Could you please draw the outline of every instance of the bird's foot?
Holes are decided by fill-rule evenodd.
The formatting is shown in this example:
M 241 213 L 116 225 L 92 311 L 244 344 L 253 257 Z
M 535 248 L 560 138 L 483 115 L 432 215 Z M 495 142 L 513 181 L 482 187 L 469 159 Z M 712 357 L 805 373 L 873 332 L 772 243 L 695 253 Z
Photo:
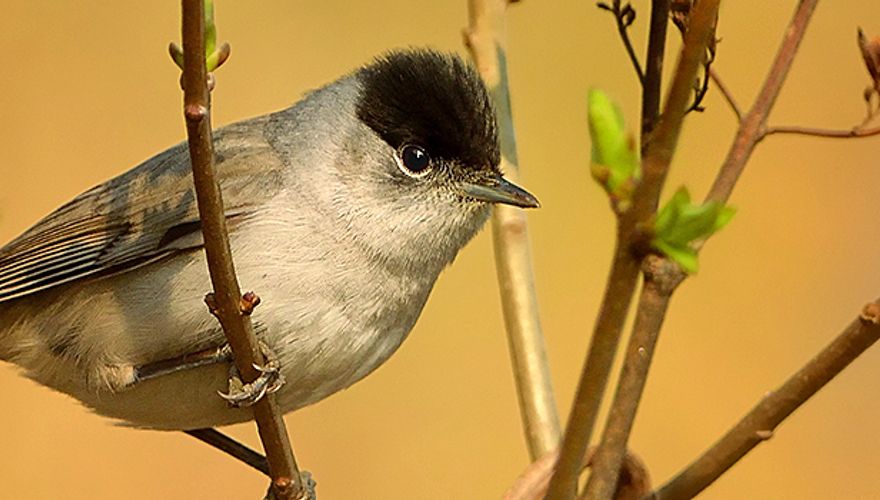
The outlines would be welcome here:
M 264 343 L 260 342 L 260 348 L 264 355 L 266 361 L 263 367 L 255 364 L 253 366 L 260 374 L 258 378 L 251 382 L 245 383 L 241 380 L 240 375 L 234 364 L 230 365 L 229 393 L 217 392 L 231 407 L 246 407 L 251 406 L 267 395 L 277 392 L 286 381 L 280 371 L 280 364 L 276 356 Z

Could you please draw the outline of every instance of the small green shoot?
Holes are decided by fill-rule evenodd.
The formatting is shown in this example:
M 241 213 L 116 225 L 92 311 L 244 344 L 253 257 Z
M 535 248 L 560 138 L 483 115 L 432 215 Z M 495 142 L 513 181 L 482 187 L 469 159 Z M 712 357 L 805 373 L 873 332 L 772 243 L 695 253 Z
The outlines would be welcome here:
M 715 201 L 711 201 L 698 205 L 691 202 L 690 194 L 685 187 L 681 187 L 663 207 L 654 219 L 652 246 L 677 263 L 688 273 L 695 273 L 698 269 L 697 250 L 694 243 L 703 241 L 729 223 L 735 213 L 735 209 Z
M 205 42 L 206 68 L 208 73 L 212 72 L 218 68 L 228 59 L 230 52 L 230 47 L 228 43 L 224 42 L 218 48 L 216 42 L 216 26 L 214 22 L 214 11 L 213 0 L 205 0 Z M 175 64 L 182 70 L 184 66 L 184 56 L 182 48 L 174 42 L 169 43 L 169 52 Z
M 593 89 L 588 92 L 588 114 L 589 128 L 592 141 L 591 174 L 610 196 L 617 211 L 624 211 L 629 205 L 632 193 L 641 175 L 639 157 L 633 136 L 625 131 L 625 123 L 621 111 L 603 91 Z

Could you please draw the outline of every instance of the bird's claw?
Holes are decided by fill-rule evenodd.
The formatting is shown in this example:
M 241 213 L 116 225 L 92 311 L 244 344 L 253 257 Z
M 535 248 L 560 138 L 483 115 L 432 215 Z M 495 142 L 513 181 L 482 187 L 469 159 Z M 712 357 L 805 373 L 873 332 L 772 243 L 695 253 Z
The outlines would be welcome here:
M 263 367 L 256 364 L 252 365 L 260 374 L 258 378 L 247 384 L 243 383 L 235 366 L 231 364 L 229 384 L 229 393 L 218 392 L 219 396 L 225 400 L 231 407 L 247 407 L 251 406 L 267 395 L 277 392 L 286 381 L 280 371 L 280 364 L 275 356 L 266 346 L 261 343 L 261 347 L 266 358 L 266 363 Z

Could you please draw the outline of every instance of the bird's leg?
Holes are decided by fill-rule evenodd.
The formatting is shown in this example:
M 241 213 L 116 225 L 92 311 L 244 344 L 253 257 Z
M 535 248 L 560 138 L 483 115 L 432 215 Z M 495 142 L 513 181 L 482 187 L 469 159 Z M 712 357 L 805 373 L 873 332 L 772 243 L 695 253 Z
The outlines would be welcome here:
M 136 367 L 136 381 L 148 380 L 180 371 L 192 369 L 219 363 L 228 362 L 232 361 L 232 352 L 228 345 L 225 344 L 219 347 L 207 349 L 193 353 L 189 353 L 173 358 L 163 360 Z
M 280 366 L 277 357 L 264 343 L 260 342 L 260 348 L 266 360 L 265 366 L 253 366 L 260 372 L 260 376 L 255 380 L 249 383 L 244 383 L 240 378 L 238 371 L 233 362 L 232 351 L 228 344 L 215 348 L 208 349 L 135 367 L 134 382 L 130 386 L 142 381 L 160 377 L 181 371 L 188 370 L 219 363 L 230 363 L 229 388 L 229 393 L 217 393 L 233 407 L 244 407 L 251 406 L 267 394 L 272 394 L 281 388 L 285 381 L 279 370 Z
M 226 394 L 219 392 L 217 393 L 233 407 L 245 407 L 253 405 L 267 394 L 272 394 L 281 388 L 285 381 L 283 375 L 279 372 L 280 364 L 276 355 L 262 342 L 258 343 L 267 363 L 263 366 L 253 365 L 260 373 L 260 377 L 249 383 L 245 383 L 240 379 L 240 375 L 234 363 L 230 363 L 229 392 Z

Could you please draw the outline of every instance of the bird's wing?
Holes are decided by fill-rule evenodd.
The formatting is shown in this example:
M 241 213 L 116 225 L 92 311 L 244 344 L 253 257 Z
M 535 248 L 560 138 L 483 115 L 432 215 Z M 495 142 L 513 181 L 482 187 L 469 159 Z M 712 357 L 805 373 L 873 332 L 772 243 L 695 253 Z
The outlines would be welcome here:
M 0 250 L 0 302 L 20 297 L 64 283 L 90 276 L 122 272 L 178 251 L 200 247 L 202 241 L 187 147 L 182 143 L 154 157 L 137 167 L 80 195 L 48 216 Z M 258 118 L 219 129 L 215 137 L 215 158 L 218 176 L 224 196 L 226 217 L 232 222 L 255 211 L 261 201 L 270 198 L 282 188 L 282 162 L 262 134 L 267 118 Z

